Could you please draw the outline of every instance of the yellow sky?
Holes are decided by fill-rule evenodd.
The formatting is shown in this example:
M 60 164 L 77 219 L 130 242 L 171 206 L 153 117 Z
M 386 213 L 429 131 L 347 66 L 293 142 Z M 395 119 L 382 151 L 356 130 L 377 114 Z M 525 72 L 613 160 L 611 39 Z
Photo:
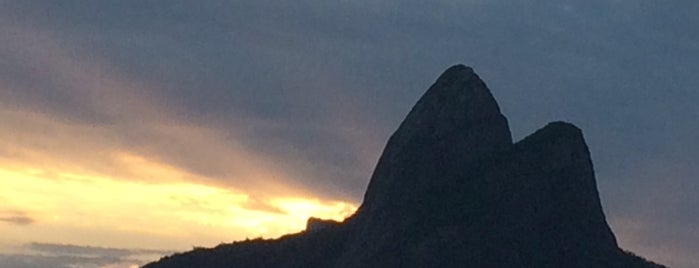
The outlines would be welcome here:
M 264 200 L 254 200 L 247 194 L 229 189 L 186 180 L 164 180 L 157 182 L 141 182 L 91 174 L 82 174 L 59 170 L 46 170 L 29 165 L 8 164 L 0 166 L 0 198 L 0 218 L 28 218 L 32 222 L 0 222 L 0 232 L 6 243 L 20 245 L 38 241 L 42 242 L 124 248 L 184 249 L 194 246 L 210 246 L 223 242 L 261 236 L 266 237 L 276 237 L 283 234 L 302 230 L 308 217 L 313 216 L 342 220 L 356 209 L 353 205 L 343 202 L 291 195 L 287 196 L 282 193 Z M 145 166 L 143 162 L 134 161 L 142 170 L 174 175 L 179 178 L 193 176 L 186 174 L 178 174 L 179 170 L 156 165 Z

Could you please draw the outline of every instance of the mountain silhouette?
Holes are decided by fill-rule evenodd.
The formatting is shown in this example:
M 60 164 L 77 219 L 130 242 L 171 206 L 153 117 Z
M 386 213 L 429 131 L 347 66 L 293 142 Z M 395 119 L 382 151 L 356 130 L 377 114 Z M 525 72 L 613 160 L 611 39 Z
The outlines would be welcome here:
M 210 249 L 198 249 L 166 257 L 144 267 L 332 267 L 343 268 L 376 267 L 507 267 L 640 268 L 663 267 L 620 249 L 604 215 L 599 198 L 591 158 L 581 130 L 569 123 L 553 122 L 517 143 L 513 143 L 508 124 L 487 86 L 468 66 L 456 65 L 446 70 L 420 99 L 389 140 L 372 175 L 363 203 L 355 214 L 341 223 L 309 218 L 307 231 L 271 240 L 259 239 L 220 245 Z

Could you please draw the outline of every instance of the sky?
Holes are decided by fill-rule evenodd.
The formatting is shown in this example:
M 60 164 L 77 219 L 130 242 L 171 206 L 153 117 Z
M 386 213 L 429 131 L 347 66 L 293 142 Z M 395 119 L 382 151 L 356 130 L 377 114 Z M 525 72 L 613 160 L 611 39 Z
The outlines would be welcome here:
M 131 267 L 170 252 L 261 236 L 269 238 L 302 230 L 309 216 L 341 220 L 359 207 L 372 170 L 387 139 L 417 100 L 444 69 L 459 63 L 471 66 L 489 86 L 510 123 L 514 139 L 519 140 L 551 121 L 566 120 L 582 128 L 593 157 L 602 203 L 609 222 L 622 248 L 675 268 L 699 267 L 699 170 L 698 120 L 699 82 L 699 2 L 692 0 L 431 1 L 180 1 L 0 1 L 0 267 Z

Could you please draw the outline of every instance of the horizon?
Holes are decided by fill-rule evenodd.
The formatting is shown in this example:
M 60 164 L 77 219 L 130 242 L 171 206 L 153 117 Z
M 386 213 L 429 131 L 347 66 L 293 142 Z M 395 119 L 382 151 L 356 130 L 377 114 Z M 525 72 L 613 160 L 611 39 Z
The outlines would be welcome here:
M 699 56 L 698 3 L 683 0 L 667 6 L 650 1 L 580 1 L 517 3 L 502 1 L 437 2 L 433 3 L 374 1 L 339 3 L 306 0 L 294 3 L 252 2 L 211 2 L 204 4 L 180 0 L 161 2 L 0 1 L 0 197 L 0 267 L 22 268 L 44 265 L 48 267 L 125 268 L 141 265 L 167 253 L 260 237 L 271 238 L 304 230 L 308 217 L 341 220 L 351 215 L 360 205 L 370 177 L 387 140 L 415 102 L 445 69 L 455 64 L 470 65 L 487 84 L 509 122 L 514 142 L 554 121 L 571 122 L 582 129 L 591 152 L 604 213 L 622 248 L 672 268 L 699 267 L 699 215 L 698 147 L 696 141 L 699 92 Z

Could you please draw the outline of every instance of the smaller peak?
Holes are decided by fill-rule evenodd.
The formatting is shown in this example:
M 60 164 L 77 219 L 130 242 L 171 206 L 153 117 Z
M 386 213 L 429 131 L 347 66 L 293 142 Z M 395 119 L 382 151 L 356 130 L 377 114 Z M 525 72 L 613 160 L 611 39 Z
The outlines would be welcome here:
M 580 148 L 586 147 L 584 137 L 581 129 L 569 122 L 557 121 L 546 124 L 546 126 L 538 130 L 534 133 L 517 143 L 521 146 L 540 146 L 543 144 L 549 144 L 555 141 L 561 141 L 565 140 L 565 144 L 573 145 L 576 144 L 581 146 Z
M 476 75 L 473 69 L 473 68 L 466 66 L 462 64 L 459 64 L 452 66 L 446 70 L 441 74 L 437 80 L 438 82 L 443 81 L 452 81 L 459 78 L 467 77 L 471 77 Z
M 578 136 L 582 137 L 582 130 L 573 124 L 568 122 L 562 121 L 555 121 L 549 123 L 543 128 L 539 131 L 550 133 L 554 133 L 558 135 L 565 136 Z

